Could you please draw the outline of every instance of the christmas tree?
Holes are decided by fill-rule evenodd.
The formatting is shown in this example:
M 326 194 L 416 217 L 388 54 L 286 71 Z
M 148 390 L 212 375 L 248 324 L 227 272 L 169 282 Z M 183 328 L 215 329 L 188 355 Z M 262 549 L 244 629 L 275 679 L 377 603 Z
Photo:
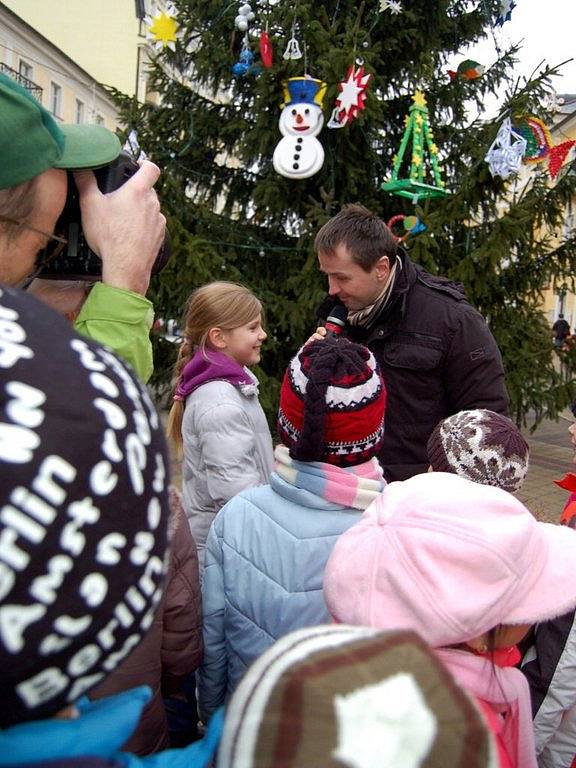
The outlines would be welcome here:
M 252 0 L 251 5 L 207 0 L 180 0 L 174 3 L 179 32 L 174 51 L 167 47 L 158 54 L 149 73 L 149 87 L 161 96 L 160 103 L 140 105 L 116 92 L 127 130 L 136 129 L 142 149 L 163 169 L 159 190 L 172 237 L 174 256 L 152 289 L 158 315 L 180 318 L 191 290 L 209 280 L 226 279 L 247 283 L 263 301 L 269 335 L 259 376 L 263 379 L 264 406 L 275 412 L 278 384 L 289 357 L 314 329 L 316 308 L 326 288 L 311 247 L 315 232 L 346 203 L 359 201 L 387 220 L 398 214 L 417 215 L 427 229 L 404 241 L 413 261 L 464 284 L 469 300 L 486 316 L 504 357 L 513 416 L 521 423 L 532 409 L 538 417 L 556 414 L 575 394 L 571 382 L 574 359 L 565 352 L 562 366 L 556 366 L 549 327 L 539 307 L 543 288 L 553 281 L 570 283 L 576 271 L 576 240 L 553 238 L 562 228 L 563 212 L 575 189 L 575 176 L 564 168 L 553 186 L 544 163 L 532 166 L 526 184 L 492 175 L 484 158 L 504 119 L 535 115 L 550 120 L 541 107 L 555 70 L 545 67 L 526 82 L 517 82 L 512 71 L 517 48 L 506 51 L 487 69 L 468 61 L 448 76 L 448 59 L 459 52 L 464 60 L 468 46 L 492 33 L 502 8 L 499 0 L 401 0 L 339 0 L 292 3 Z M 278 124 L 286 80 L 307 75 L 325 83 L 324 107 L 325 125 L 318 137 L 325 157 L 320 170 L 308 178 L 289 178 L 274 171 L 273 154 L 282 137 Z M 427 111 L 412 126 L 416 133 L 404 142 L 405 177 L 418 180 L 418 162 L 429 165 L 423 184 L 443 191 L 439 195 L 396 195 L 388 186 L 404 174 L 399 155 L 417 93 L 422 94 Z M 174 349 L 160 339 L 156 352 L 156 380 L 167 382 Z M 485 100 L 498 92 L 499 115 L 488 121 L 482 112 Z M 272 50 L 271 67 L 266 48 L 268 39 Z M 327 128 L 330 116 L 339 128 Z

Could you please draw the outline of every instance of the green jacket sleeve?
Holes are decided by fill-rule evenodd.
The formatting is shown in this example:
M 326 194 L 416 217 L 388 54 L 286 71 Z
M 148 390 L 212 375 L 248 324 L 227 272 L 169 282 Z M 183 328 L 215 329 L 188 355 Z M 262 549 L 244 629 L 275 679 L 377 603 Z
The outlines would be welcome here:
M 149 335 L 153 320 L 153 304 L 142 295 L 97 282 L 90 292 L 75 322 L 75 329 L 83 335 L 109 347 L 132 366 L 140 378 L 145 382 L 149 379 L 153 371 L 152 347 Z

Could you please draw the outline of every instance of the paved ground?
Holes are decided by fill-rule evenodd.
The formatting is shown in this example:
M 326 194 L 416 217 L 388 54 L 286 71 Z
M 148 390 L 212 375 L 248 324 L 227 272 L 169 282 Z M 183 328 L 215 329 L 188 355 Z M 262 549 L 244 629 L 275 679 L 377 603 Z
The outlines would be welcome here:
M 576 467 L 572 462 L 573 453 L 567 429 L 569 423 L 562 419 L 557 422 L 547 421 L 542 423 L 534 433 L 530 434 L 529 430 L 524 430 L 525 437 L 529 443 L 531 451 L 530 466 L 526 481 L 517 496 L 541 521 L 556 522 L 567 498 L 567 492 L 557 487 L 552 480 L 562 478 L 567 471 L 576 471 Z M 178 461 L 172 461 L 173 482 L 179 486 L 181 481 L 180 467 Z
M 541 521 L 556 522 L 567 497 L 567 492 L 557 487 L 552 480 L 562 478 L 566 472 L 576 471 L 576 467 L 572 462 L 573 453 L 567 428 L 570 424 L 561 418 L 558 422 L 547 421 L 542 423 L 532 435 L 527 429 L 524 433 L 531 450 L 529 473 L 521 490 L 517 495 Z

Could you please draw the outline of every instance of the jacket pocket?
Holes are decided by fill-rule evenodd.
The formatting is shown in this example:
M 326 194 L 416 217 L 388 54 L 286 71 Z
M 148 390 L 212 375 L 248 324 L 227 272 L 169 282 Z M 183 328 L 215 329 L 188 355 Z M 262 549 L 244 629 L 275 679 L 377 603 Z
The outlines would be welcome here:
M 383 359 L 386 365 L 396 368 L 400 368 L 417 371 L 431 371 L 439 367 L 444 352 L 440 349 L 418 343 L 408 341 L 405 343 L 397 342 L 393 342 L 387 345 L 383 351 Z

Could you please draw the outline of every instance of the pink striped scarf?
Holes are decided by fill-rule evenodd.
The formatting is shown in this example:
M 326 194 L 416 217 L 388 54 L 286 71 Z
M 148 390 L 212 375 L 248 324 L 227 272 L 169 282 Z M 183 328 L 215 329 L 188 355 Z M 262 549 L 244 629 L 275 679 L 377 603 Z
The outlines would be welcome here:
M 354 466 L 343 468 L 323 462 L 301 462 L 290 458 L 288 447 L 279 444 L 274 451 L 276 462 L 275 472 L 284 480 L 293 486 L 307 490 L 328 501 L 352 508 L 362 510 L 366 509 L 383 490 L 386 484 L 381 468 L 376 458 Z

